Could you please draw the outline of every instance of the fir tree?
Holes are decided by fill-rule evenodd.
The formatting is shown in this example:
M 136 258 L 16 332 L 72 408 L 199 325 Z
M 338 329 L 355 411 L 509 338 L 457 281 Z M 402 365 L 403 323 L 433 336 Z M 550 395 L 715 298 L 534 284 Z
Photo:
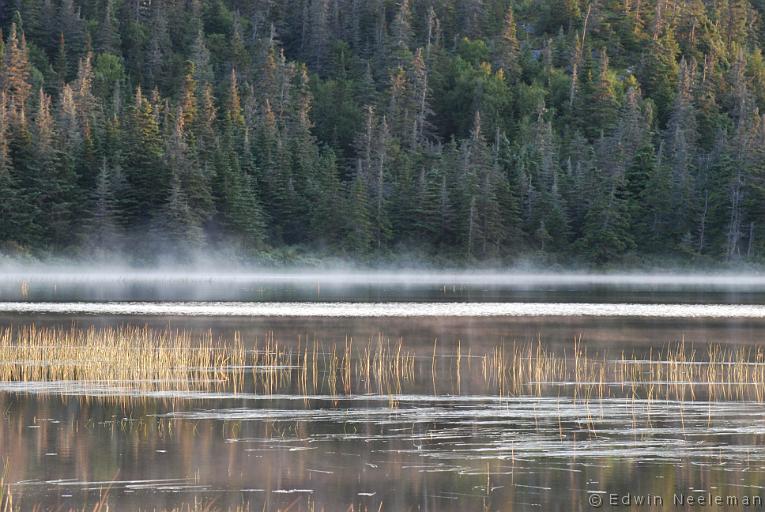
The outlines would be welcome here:
M 195 219 L 177 176 L 173 174 L 171 178 L 170 190 L 167 198 L 161 208 L 157 211 L 152 223 L 152 230 L 154 234 L 168 250 L 177 253 L 180 258 L 186 258 L 190 255 L 186 251 L 201 247 L 204 240 L 204 232 Z
M 13 164 L 10 158 L 10 150 L 8 140 L 9 133 L 7 103 L 7 96 L 5 92 L 0 91 L 0 239 L 5 243 L 19 241 L 21 225 L 18 217 L 19 199 L 19 193 L 12 174 Z
M 91 198 L 90 215 L 86 222 L 87 244 L 98 254 L 104 257 L 117 253 L 121 247 L 117 205 L 112 183 L 113 177 L 105 158 L 99 172 L 96 186 Z
M 520 78 L 521 70 L 521 63 L 520 46 L 517 35 L 517 28 L 512 5 L 507 10 L 504 21 L 504 26 L 499 39 L 496 44 L 497 62 L 500 68 L 504 70 L 506 77 L 512 82 L 516 82 Z
M 136 92 L 134 104 L 131 108 L 125 135 L 126 157 L 124 170 L 127 184 L 127 191 L 121 206 L 128 224 L 137 228 L 148 223 L 151 218 L 155 217 L 165 202 L 169 189 L 169 180 L 162 162 L 163 152 L 159 126 L 153 106 L 138 87 Z M 173 177 L 177 184 L 176 204 L 172 206 L 178 211 L 183 208 L 180 186 L 178 176 Z
M 370 219 L 366 187 L 364 181 L 363 177 L 357 174 L 350 186 L 348 194 L 348 215 L 346 221 L 347 230 L 345 246 L 351 255 L 356 256 L 363 256 L 367 254 L 371 247 L 372 240 Z
M 634 241 L 629 230 L 629 217 L 628 204 L 626 200 L 624 183 L 618 179 L 613 183 L 603 183 L 585 219 L 585 236 L 577 242 L 580 250 L 595 263 L 606 263 L 617 259 L 634 248 Z

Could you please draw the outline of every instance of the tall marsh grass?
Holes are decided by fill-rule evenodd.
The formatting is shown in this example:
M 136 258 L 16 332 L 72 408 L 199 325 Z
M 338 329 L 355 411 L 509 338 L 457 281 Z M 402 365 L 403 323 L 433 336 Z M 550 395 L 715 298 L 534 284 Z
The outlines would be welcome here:
M 542 341 L 502 344 L 480 353 L 464 352 L 459 341 L 451 351 L 434 341 L 433 348 L 410 349 L 403 340 L 390 340 L 381 335 L 360 342 L 349 337 L 342 344 L 327 344 L 315 339 L 286 343 L 269 334 L 263 338 L 243 339 L 239 332 L 224 340 L 208 332 L 131 327 L 71 329 L 24 327 L 0 329 L 0 381 L 18 383 L 74 382 L 92 383 L 136 390 L 213 391 L 235 393 L 331 395 L 378 394 L 396 396 L 411 392 L 440 394 L 561 395 L 591 398 L 616 397 L 691 400 L 738 400 L 765 402 L 765 351 L 760 347 L 728 347 L 710 344 L 699 350 L 683 341 L 646 354 L 593 352 L 578 338 L 567 348 L 550 349 Z

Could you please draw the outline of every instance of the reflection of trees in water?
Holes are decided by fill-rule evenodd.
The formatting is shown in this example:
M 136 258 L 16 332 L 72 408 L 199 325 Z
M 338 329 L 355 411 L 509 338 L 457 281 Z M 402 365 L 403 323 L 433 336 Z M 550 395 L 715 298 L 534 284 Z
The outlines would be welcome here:
M 396 511 L 418 502 L 444 510 L 473 509 L 485 502 L 497 511 L 518 503 L 537 503 L 551 510 L 586 499 L 587 491 L 672 493 L 677 488 L 701 488 L 703 482 L 714 482 L 721 494 L 752 494 L 739 488 L 742 473 L 751 487 L 765 484 L 759 447 L 761 437 L 752 426 L 751 410 L 742 404 L 723 404 L 710 410 L 709 404 L 686 405 L 682 416 L 679 404 L 636 402 L 630 409 L 628 400 L 608 400 L 585 407 L 582 402 L 551 398 L 429 402 L 426 397 L 388 410 L 383 401 L 314 408 L 315 418 L 290 419 L 288 413 L 275 420 L 267 418 L 272 411 L 301 412 L 308 406 L 291 400 L 274 400 L 242 410 L 242 402 L 231 401 L 231 413 L 251 412 L 249 420 L 228 420 L 226 411 L 209 409 L 215 402 L 186 404 L 184 418 L 157 416 L 177 408 L 177 404 L 137 403 L 125 407 L 80 397 L 23 398 L 2 392 L 0 404 L 5 412 L 0 433 L 2 456 L 8 459 L 7 482 L 31 481 L 13 486 L 17 504 L 45 503 L 49 505 L 97 501 L 98 488 L 110 485 L 110 499 L 121 506 L 193 503 L 194 499 L 213 500 L 222 510 L 246 502 L 257 510 L 283 508 L 294 502 L 297 510 L 344 510 L 351 504 Z M 572 489 L 569 493 L 552 492 L 562 488 Z M 218 416 L 203 420 L 204 413 Z

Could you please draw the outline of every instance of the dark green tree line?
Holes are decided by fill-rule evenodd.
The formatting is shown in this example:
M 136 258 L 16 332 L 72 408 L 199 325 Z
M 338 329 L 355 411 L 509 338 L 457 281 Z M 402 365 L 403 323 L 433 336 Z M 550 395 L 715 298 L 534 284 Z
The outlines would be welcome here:
M 606 2 L 599 0 L 251 0 L 6 0 L 0 3 L 0 241 L 5 252 L 102 255 L 125 253 L 144 259 L 166 252 L 180 257 L 202 250 L 227 248 L 249 257 L 281 251 L 360 258 L 391 258 L 402 252 L 451 261 L 511 261 L 524 257 L 605 264 L 671 256 L 691 261 L 765 260 L 765 77 L 763 3 L 750 0 L 703 1 L 655 0 Z

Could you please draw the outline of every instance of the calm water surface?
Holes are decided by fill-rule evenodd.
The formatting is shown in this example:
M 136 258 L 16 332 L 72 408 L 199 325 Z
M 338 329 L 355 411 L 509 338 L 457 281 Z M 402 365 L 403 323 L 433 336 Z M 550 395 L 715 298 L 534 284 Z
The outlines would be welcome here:
M 239 332 L 245 341 L 270 337 L 291 348 L 319 339 L 324 346 L 401 340 L 416 353 L 418 370 L 411 381 L 392 393 L 359 384 L 349 393 L 332 393 L 321 385 L 307 396 L 289 382 L 267 394 L 251 385 L 238 394 L 206 392 L 141 392 L 120 383 L 0 383 L 0 458 L 7 461 L 6 480 L 21 507 L 60 510 L 96 502 L 105 491 L 116 510 L 157 509 L 201 502 L 223 509 L 240 505 L 253 510 L 491 510 L 590 510 L 593 494 L 608 500 L 608 493 L 660 496 L 671 504 L 674 494 L 735 496 L 741 500 L 765 496 L 765 405 L 754 400 L 648 399 L 616 387 L 604 397 L 576 397 L 564 383 L 550 384 L 536 392 L 500 395 L 475 376 L 460 381 L 450 369 L 458 352 L 466 365 L 480 364 L 474 355 L 514 343 L 539 342 L 549 350 L 566 356 L 578 338 L 586 349 L 616 359 L 625 351 L 643 357 L 683 342 L 703 354 L 709 343 L 756 348 L 763 342 L 765 286 L 755 279 L 706 283 L 631 279 L 615 282 L 528 280 L 516 285 L 508 278 L 478 281 L 441 276 L 407 286 L 389 277 L 347 282 L 313 276 L 296 283 L 290 279 L 168 278 L 77 279 L 61 276 L 7 275 L 0 280 L 0 326 L 109 326 L 130 325 L 210 331 L 223 342 Z

